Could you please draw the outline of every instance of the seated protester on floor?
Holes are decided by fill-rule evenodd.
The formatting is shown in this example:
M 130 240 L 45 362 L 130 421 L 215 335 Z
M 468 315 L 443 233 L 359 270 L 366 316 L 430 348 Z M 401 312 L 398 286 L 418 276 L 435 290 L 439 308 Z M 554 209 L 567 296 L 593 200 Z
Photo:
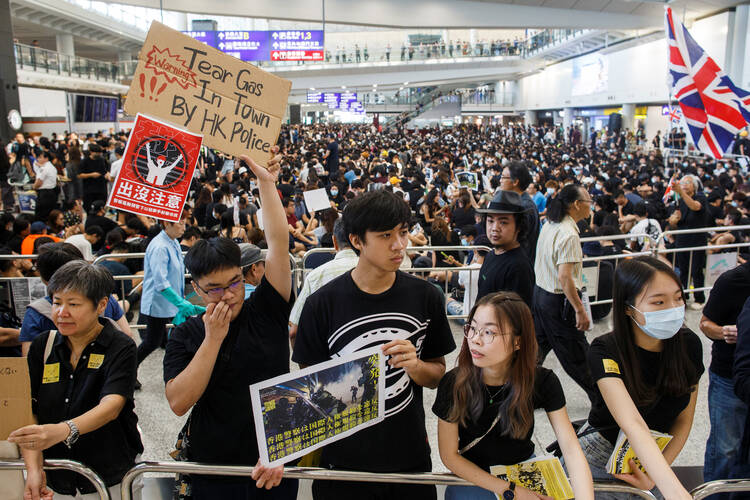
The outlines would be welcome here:
M 45 223 L 41 221 L 36 221 L 31 224 L 30 229 L 30 234 L 23 239 L 21 246 L 21 251 L 23 255 L 29 255 L 34 254 L 34 245 L 36 241 L 41 238 L 48 238 L 55 242 L 61 241 L 61 239 L 55 236 L 47 234 L 47 227 Z
M 101 227 L 94 225 L 88 226 L 83 234 L 75 234 L 65 239 L 65 242 L 76 246 L 82 253 L 84 260 L 91 262 L 94 260 L 93 247 L 99 243 L 104 237 L 104 233 Z
M 101 317 L 110 302 L 109 294 L 114 285 L 108 270 L 77 259 L 60 267 L 49 282 L 49 292 L 53 299 L 52 314 L 54 322 L 53 329 L 38 336 L 29 348 L 28 359 L 33 411 L 37 424 L 23 427 L 11 433 L 9 439 L 21 448 L 27 471 L 25 498 L 52 498 L 53 493 L 79 498 L 95 491 L 91 481 L 71 471 L 43 471 L 42 464 L 44 459 L 68 459 L 83 462 L 104 480 L 114 500 L 120 498 L 120 483 L 125 473 L 135 465 L 136 459 L 143 450 L 135 412 L 133 395 L 136 378 L 136 347 L 134 341 L 111 322 Z M 140 499 L 140 485 L 134 485 L 135 498 Z
M 313 365 L 340 355 L 379 345 L 389 358 L 386 385 L 392 393 L 386 400 L 386 420 L 323 448 L 321 462 L 324 467 L 375 472 L 424 472 L 432 469 L 425 425 L 422 387 L 435 388 L 445 371 L 444 356 L 456 348 L 444 310 L 440 291 L 425 281 L 399 271 L 408 241 L 408 225 L 411 215 L 408 204 L 396 195 L 385 190 L 377 190 L 356 197 L 345 208 L 343 219 L 348 239 L 359 259 L 355 268 L 330 282 L 308 297 L 302 310 L 292 360 L 303 366 Z M 436 499 L 436 486 L 330 481 L 315 481 L 312 486 L 314 499 L 349 498 L 364 497 L 374 499 Z
M 291 292 L 291 272 L 288 254 L 288 233 L 285 215 L 275 187 L 279 157 L 272 159 L 267 170 L 247 157 L 242 157 L 258 178 L 268 248 L 264 277 L 249 299 L 245 300 L 241 263 L 241 252 L 237 244 L 225 238 L 200 239 L 188 252 L 185 261 L 192 278 L 195 291 L 207 304 L 206 313 L 190 318 L 175 328 L 168 339 L 164 361 L 165 394 L 173 412 L 179 416 L 190 413 L 186 454 L 189 460 L 208 463 L 255 466 L 252 477 L 192 476 L 192 496 L 194 500 L 217 499 L 297 499 L 297 482 L 290 480 L 281 481 L 283 467 L 265 469 L 260 464 L 248 385 L 289 372 L 289 347 L 287 329 Z
M 591 474 L 566 410 L 564 393 L 558 377 L 550 370 L 536 365 L 537 349 L 531 310 L 515 292 L 499 292 L 487 295 L 480 299 L 470 313 L 456 367 L 445 375 L 439 385 L 433 411 L 438 418 L 438 441 L 441 459 L 452 472 L 478 486 L 447 486 L 446 499 L 492 500 L 508 491 L 514 492 L 516 498 L 538 498 L 535 494 L 522 487 L 490 475 L 490 467 L 496 465 L 512 465 L 533 458 L 534 409 L 544 408 L 554 430 L 567 464 L 576 499 L 594 498 Z
M 247 243 L 240 243 L 239 245 L 241 252 L 241 267 L 244 281 L 245 299 L 249 298 L 251 294 L 255 291 L 260 284 L 265 273 L 265 260 L 266 252 L 255 245 Z
M 101 227 L 105 234 L 108 233 L 114 229 L 118 228 L 117 222 L 110 218 L 106 217 L 106 203 L 102 200 L 97 200 L 92 203 L 90 212 L 88 213 L 85 224 L 85 228 L 95 225 Z
M 26 309 L 21 327 L 20 338 L 23 354 L 26 355 L 33 340 L 44 332 L 54 329 L 52 310 L 52 295 L 47 295 L 46 297 L 32 301 Z M 71 261 L 83 259 L 82 255 L 76 247 L 68 243 L 54 243 L 42 246 L 37 262 L 37 266 L 42 282 L 47 285 L 56 271 L 65 264 Z M 117 324 L 117 328 L 132 337 L 132 334 L 122 309 L 114 296 L 110 295 L 109 299 L 103 312 L 103 316 L 112 320 Z
M 479 270 L 460 270 L 458 273 L 458 284 L 463 289 L 457 288 L 463 293 L 463 297 L 459 294 L 454 293 L 453 296 L 447 299 L 447 309 L 448 315 L 453 316 L 467 314 L 470 312 L 477 299 L 478 291 L 478 285 L 481 275 L 481 269 Z M 488 253 L 486 250 L 479 249 L 471 252 L 473 256 L 472 260 L 467 263 L 467 266 L 482 266 Z M 488 238 L 484 234 L 474 240 L 470 245 L 481 246 L 492 246 Z
M 605 471 L 605 465 L 612 452 L 620 429 L 625 434 L 646 472 L 641 471 L 631 460 L 632 474 L 616 474 L 615 477 L 641 489 L 650 490 L 656 485 L 664 498 L 692 498 L 669 467 L 686 443 L 692 425 L 697 399 L 698 382 L 704 370 L 701 341 L 695 333 L 683 326 L 685 313 L 685 298 L 679 279 L 668 265 L 653 257 L 639 257 L 621 262 L 615 271 L 613 305 L 613 331 L 593 340 L 588 355 L 588 364 L 597 389 L 587 423 L 579 434 L 582 448 L 589 461 L 594 480 L 611 480 L 612 476 Z M 662 453 L 648 430 L 673 435 L 672 439 Z M 613 493 L 601 497 L 622 498 Z
M 527 219 L 525 213 L 527 209 L 524 205 L 520 195 L 514 192 L 499 190 L 486 209 L 479 209 L 478 212 L 486 215 L 486 234 L 494 249 L 485 258 L 480 271 L 477 300 L 488 294 L 499 291 L 512 291 L 518 293 L 527 305 L 531 306 L 534 282 L 534 272 L 528 256 L 521 245 L 527 231 Z
M 739 456 L 743 437 L 742 432 L 748 412 L 748 406 L 735 395 L 733 387 L 733 374 L 732 370 L 738 333 L 738 317 L 746 301 L 750 296 L 750 261 L 735 268 L 722 273 L 716 281 L 709 295 L 700 323 L 701 331 L 712 341 L 711 362 L 709 369 L 708 408 L 710 423 L 710 432 L 706 445 L 703 475 L 705 482 L 722 479 L 728 479 L 732 466 Z

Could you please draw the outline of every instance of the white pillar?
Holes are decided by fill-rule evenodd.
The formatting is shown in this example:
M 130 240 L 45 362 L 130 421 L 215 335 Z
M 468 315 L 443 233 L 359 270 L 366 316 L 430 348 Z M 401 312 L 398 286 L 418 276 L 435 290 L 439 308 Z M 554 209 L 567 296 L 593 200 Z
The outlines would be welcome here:
M 74 42 L 73 35 L 67 34 L 63 34 L 61 35 L 56 35 L 56 49 L 59 53 L 70 56 L 75 56 Z
M 524 124 L 525 126 L 532 125 L 536 125 L 537 123 L 537 112 L 533 110 L 526 110 L 524 116 Z
M 625 130 L 630 129 L 631 131 L 634 129 L 635 121 L 635 104 L 624 104 L 622 108 L 622 129 Z
M 476 43 L 476 29 L 470 29 L 469 33 L 470 39 L 469 41 L 472 46 Z
M 118 52 L 118 62 L 122 62 L 134 60 L 135 58 L 131 52 L 125 51 L 122 51 Z
M 563 109 L 563 126 L 566 131 L 566 141 L 567 139 L 567 131 L 568 127 L 572 124 L 573 120 L 573 112 L 574 112 L 573 108 L 568 107 Z
M 503 105 L 504 97 L 506 86 L 506 81 L 497 81 L 494 86 L 495 94 L 494 104 L 498 104 Z
M 750 38 L 747 33 L 750 28 L 750 5 L 737 5 L 733 14 L 733 23 L 730 16 L 729 29 L 727 36 L 727 60 L 725 64 L 725 71 L 734 84 L 745 89 L 750 82 L 750 55 L 747 51 L 750 45 Z

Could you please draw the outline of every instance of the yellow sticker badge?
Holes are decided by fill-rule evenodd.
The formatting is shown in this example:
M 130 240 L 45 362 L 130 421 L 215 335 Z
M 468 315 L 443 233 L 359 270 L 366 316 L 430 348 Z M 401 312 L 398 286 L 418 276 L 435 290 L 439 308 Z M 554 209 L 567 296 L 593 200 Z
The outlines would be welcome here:
M 615 361 L 611 359 L 604 359 L 602 360 L 605 373 L 612 373 L 621 374 L 618 363 Z
M 45 384 L 50 383 L 54 383 L 59 381 L 60 366 L 59 362 L 57 363 L 49 364 L 45 364 L 44 367 L 42 383 Z
M 89 362 L 88 363 L 87 368 L 93 369 L 97 369 L 102 365 L 104 358 L 104 354 L 91 354 L 89 358 Z

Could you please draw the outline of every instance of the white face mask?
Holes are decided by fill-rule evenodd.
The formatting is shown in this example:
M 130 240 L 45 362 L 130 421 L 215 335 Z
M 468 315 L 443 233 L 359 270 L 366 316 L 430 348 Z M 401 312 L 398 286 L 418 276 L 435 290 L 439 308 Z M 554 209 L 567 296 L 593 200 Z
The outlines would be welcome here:
M 645 317 L 645 324 L 640 326 L 633 317 L 633 320 L 643 332 L 655 339 L 664 340 L 668 339 L 676 335 L 684 323 L 685 315 L 685 304 L 681 306 L 657 311 L 642 312 L 633 306 L 629 306 L 639 312 Z

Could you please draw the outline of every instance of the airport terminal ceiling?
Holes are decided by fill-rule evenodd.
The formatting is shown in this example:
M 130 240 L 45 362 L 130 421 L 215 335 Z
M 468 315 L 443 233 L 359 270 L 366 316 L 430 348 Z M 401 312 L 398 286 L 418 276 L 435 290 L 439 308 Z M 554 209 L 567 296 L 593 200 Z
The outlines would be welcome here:
M 242 0 L 229 0 L 210 2 L 203 0 L 162 0 L 161 7 L 166 10 L 205 14 L 250 17 L 313 22 L 319 22 L 322 17 L 322 6 L 324 1 L 326 22 L 357 25 L 402 28 L 581 28 L 608 29 L 641 29 L 663 26 L 663 5 L 668 4 L 681 18 L 694 19 L 744 3 L 742 0 L 676 0 L 672 1 L 646 0 L 413 0 L 287 0 L 280 2 L 273 0 L 258 0 L 250 2 Z M 154 8 L 160 8 L 159 0 L 122 0 L 118 3 Z

